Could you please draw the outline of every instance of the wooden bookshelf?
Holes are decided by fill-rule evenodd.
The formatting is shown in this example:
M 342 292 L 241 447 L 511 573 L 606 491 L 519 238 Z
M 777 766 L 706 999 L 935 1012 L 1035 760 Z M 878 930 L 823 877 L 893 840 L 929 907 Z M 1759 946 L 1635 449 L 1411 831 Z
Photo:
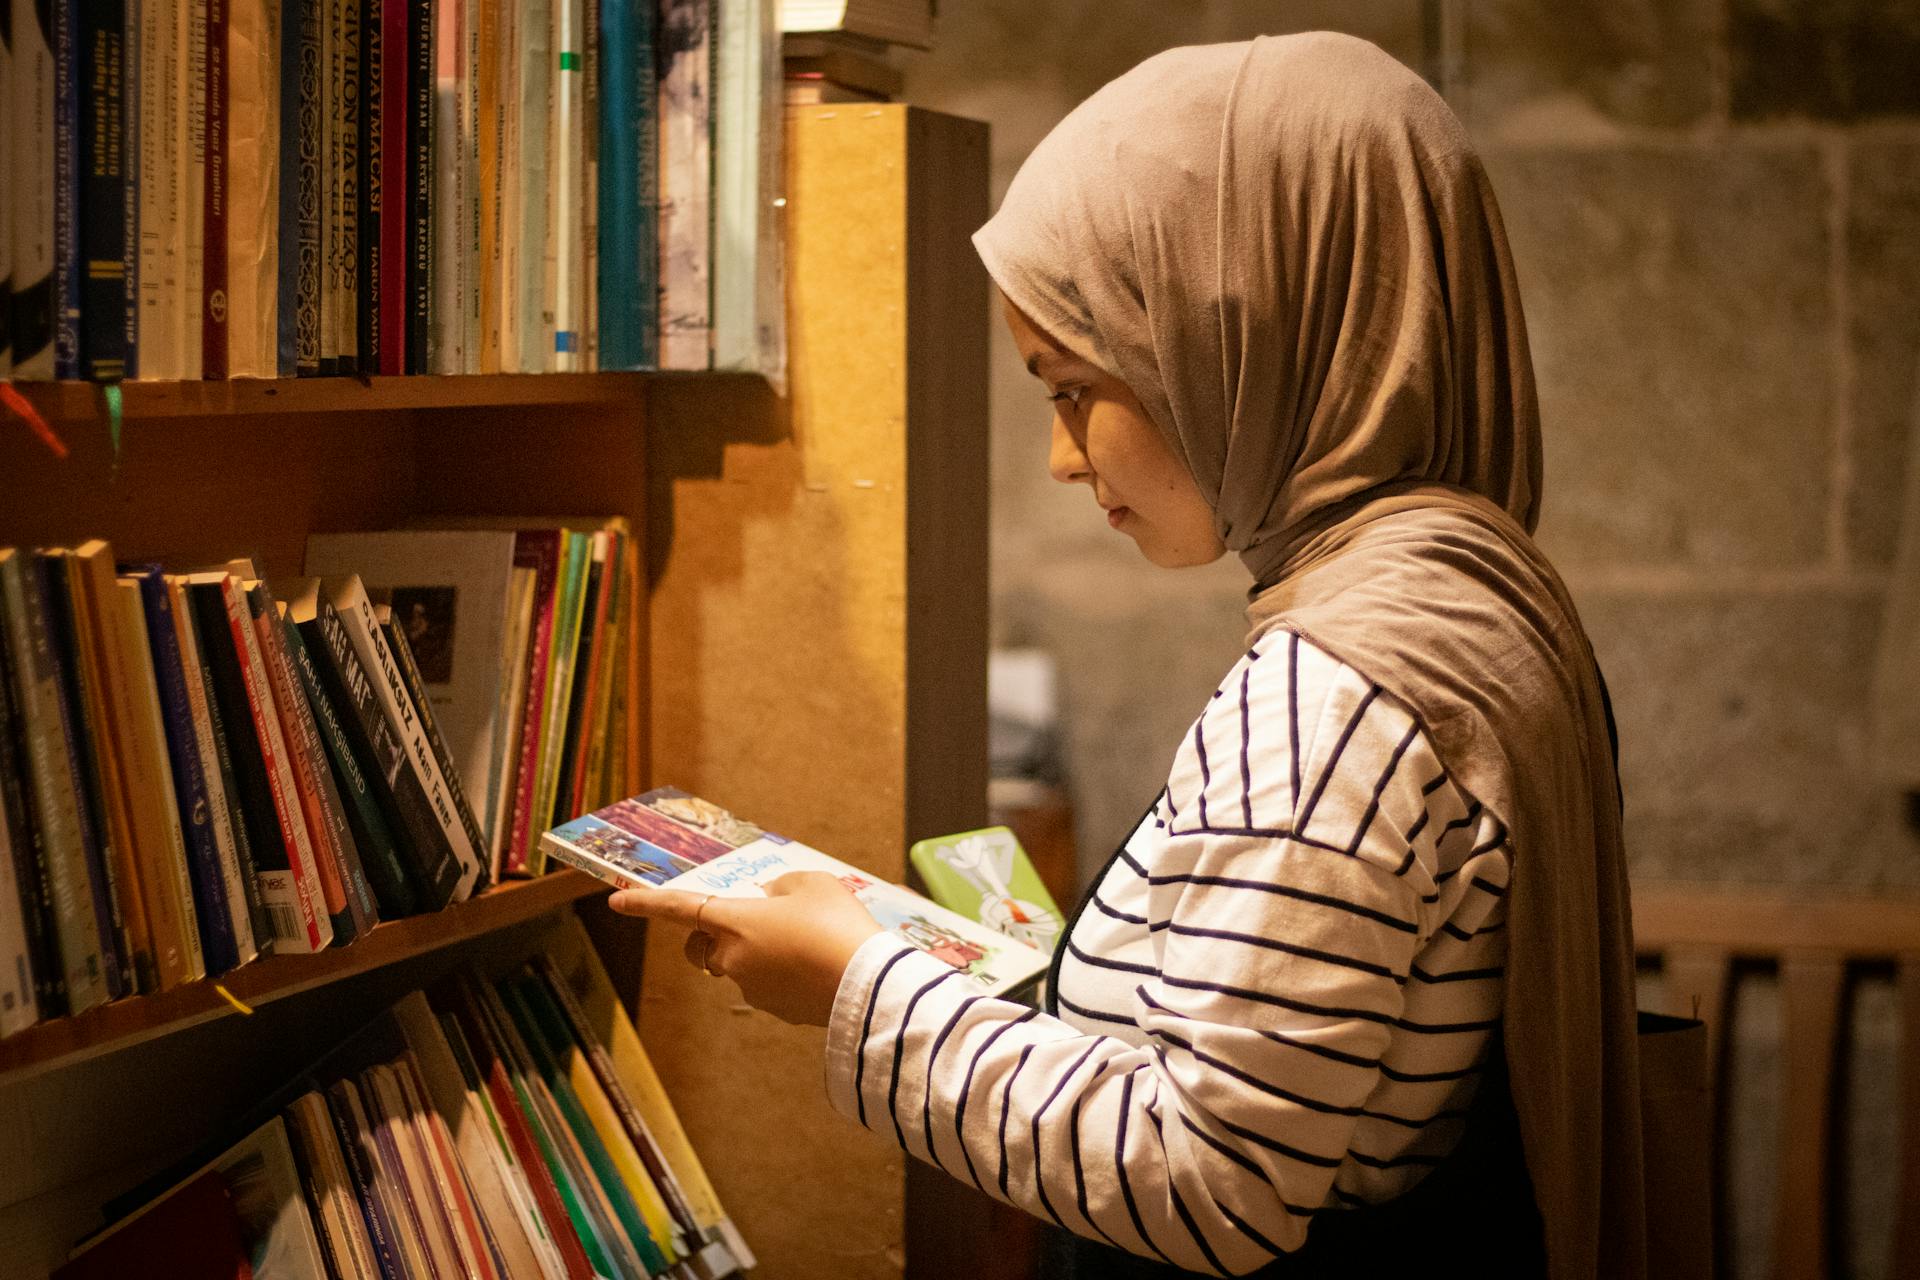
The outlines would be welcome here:
M 643 396 L 649 373 L 516 374 L 453 376 L 370 377 L 122 383 L 123 413 L 126 420 L 189 418 L 290 413 L 319 413 L 515 407 L 536 408 L 632 401 Z M 16 383 L 16 387 L 48 420 L 57 424 L 105 420 L 105 389 L 90 382 Z
M 504 882 L 460 905 L 381 924 L 349 945 L 307 955 L 271 956 L 239 968 L 219 979 L 194 982 L 164 992 L 121 999 L 78 1015 L 46 1021 L 0 1042 L 0 1086 L 11 1085 L 39 1073 L 170 1034 L 222 1016 L 240 1016 L 240 1010 L 216 989 L 222 986 L 235 1000 L 252 1008 L 518 924 L 606 888 L 599 882 L 577 871 L 563 870 L 536 879 Z

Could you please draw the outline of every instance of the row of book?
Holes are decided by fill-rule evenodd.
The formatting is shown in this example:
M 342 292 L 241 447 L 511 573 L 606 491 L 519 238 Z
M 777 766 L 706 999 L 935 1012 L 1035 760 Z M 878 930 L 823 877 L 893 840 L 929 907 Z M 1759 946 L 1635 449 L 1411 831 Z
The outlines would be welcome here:
M 630 791 L 638 764 L 638 554 L 619 520 L 586 529 L 450 530 L 369 536 L 369 583 L 353 572 L 261 582 L 249 560 L 181 574 L 148 564 L 117 564 L 108 542 L 27 551 L 0 548 L 0 1036 L 110 1000 L 219 975 L 268 953 L 305 953 L 352 942 L 378 922 L 456 904 L 501 876 L 539 870 L 539 833 L 568 815 Z M 496 591 L 469 577 L 463 604 L 440 564 L 422 588 L 379 589 L 406 573 L 407 551 L 497 550 Z M 312 564 L 354 548 L 353 534 L 311 548 Z
M 470 970 L 409 996 L 241 1123 L 247 1136 L 167 1174 L 108 1208 L 116 1221 L 79 1246 L 56 1280 L 101 1280 L 132 1275 L 269 1275 L 286 1280 L 404 1280 L 459 1276 L 483 1280 L 651 1280 L 717 1280 L 752 1266 L 755 1259 L 723 1210 L 639 1040 L 611 992 L 577 921 L 570 922 L 572 963 L 564 966 L 547 952 L 492 980 Z
M 724 368 L 784 376 L 780 36 L 774 0 L 0 0 L 0 94 L 8 120 L 0 152 L 0 376 L 116 380 Z

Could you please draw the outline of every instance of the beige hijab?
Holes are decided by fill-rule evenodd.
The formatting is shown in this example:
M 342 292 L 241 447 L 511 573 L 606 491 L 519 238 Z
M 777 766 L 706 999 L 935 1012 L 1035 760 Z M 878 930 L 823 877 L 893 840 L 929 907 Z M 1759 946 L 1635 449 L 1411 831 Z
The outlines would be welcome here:
M 1086 100 L 1037 147 L 975 243 L 996 283 L 1045 333 L 1127 383 L 1180 454 L 1213 507 L 1221 536 L 1255 575 L 1251 622 L 1302 633 L 1412 706 L 1454 776 L 1511 830 L 1514 849 L 1504 1040 L 1520 1126 L 1554 1278 L 1645 1275 L 1631 928 L 1615 781 L 1596 665 L 1566 591 L 1531 540 L 1541 491 L 1541 433 L 1517 285 L 1491 188 L 1458 120 L 1420 79 L 1366 41 L 1325 33 L 1169 51 L 1146 62 Z

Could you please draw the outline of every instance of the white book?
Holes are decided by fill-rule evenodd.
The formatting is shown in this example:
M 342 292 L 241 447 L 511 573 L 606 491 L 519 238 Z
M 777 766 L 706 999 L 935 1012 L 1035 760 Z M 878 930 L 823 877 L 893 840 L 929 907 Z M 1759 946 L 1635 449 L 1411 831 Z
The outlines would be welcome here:
M 11 308 L 12 208 L 15 199 L 10 192 L 6 198 L 0 198 L 0 304 Z M 8 10 L 7 39 L 0 39 L 0 106 L 10 113 L 14 110 L 12 71 L 12 53 L 10 39 L 12 15 Z M 10 185 L 20 180 L 12 170 L 11 138 L 13 129 L 0 129 L 0 173 Z M 0 380 L 9 377 L 12 369 L 11 318 L 9 314 L 5 327 L 9 340 L 0 350 Z M 0 0 L 1 5 L 11 0 Z
M 194 725 L 195 746 L 201 765 L 208 804 L 210 825 L 226 890 L 229 921 L 241 965 L 258 957 L 261 943 L 256 938 L 248 902 L 247 869 L 242 865 L 233 820 L 233 814 L 216 745 L 198 641 L 182 579 L 169 576 L 166 585 L 170 598 L 191 717 Z
M 173 19 L 170 0 L 145 0 L 128 11 L 137 35 L 136 93 L 128 105 L 138 117 L 135 192 L 136 218 L 128 233 L 136 237 L 137 272 L 136 323 L 137 377 L 143 380 L 167 380 L 177 377 L 178 341 L 172 324 L 167 283 L 171 269 L 168 209 L 169 192 L 176 186 L 166 178 L 164 167 L 171 152 L 171 109 L 166 68 L 171 59 Z
M 520 94 L 523 27 L 516 0 L 491 0 L 497 7 L 499 72 L 498 109 L 499 152 L 496 205 L 499 286 L 498 291 L 499 369 L 506 373 L 522 369 L 520 319 L 522 241 L 523 237 L 521 156 L 524 112 Z
M 906 887 L 892 884 L 805 845 L 768 832 L 711 803 L 667 786 L 608 806 L 545 833 L 541 843 L 546 855 L 621 888 L 652 886 L 720 897 L 760 897 L 766 884 L 790 872 L 821 871 L 837 877 L 887 930 L 952 967 L 981 995 L 998 995 L 1018 988 L 1047 971 L 1051 957 L 939 905 Z
M 721 5 L 715 80 L 713 282 L 713 367 L 720 370 L 761 373 L 783 392 L 786 367 L 783 211 L 782 60 L 775 0 L 740 0 Z
M 551 0 L 527 0 L 519 14 L 518 105 L 518 136 L 519 162 L 514 171 L 518 183 L 516 341 L 521 372 L 545 372 L 547 355 L 552 349 L 550 308 L 546 302 L 546 266 L 550 249 L 548 219 L 550 104 L 552 49 Z
M 482 208 L 482 186 L 480 180 L 480 31 L 482 10 L 491 0 L 460 0 L 462 44 L 459 72 L 462 197 L 461 202 L 461 265 L 463 373 L 482 373 L 483 311 L 484 300 L 481 287 L 482 221 L 488 212 Z
M 408 761 L 427 798 L 435 820 L 448 841 L 461 872 L 451 899 L 458 902 L 470 897 L 487 864 L 469 839 L 391 650 L 387 646 L 365 587 L 356 575 L 322 579 L 322 593 L 337 613 L 355 654 L 367 674 L 385 719 L 406 752 Z
M 791 33 L 842 32 L 919 48 L 930 48 L 933 40 L 935 0 L 780 0 L 782 30 Z
M 278 0 L 232 0 L 226 53 L 229 94 L 228 139 L 228 240 L 229 374 L 234 377 L 274 378 L 278 367 L 280 131 L 280 78 L 281 6 Z
M 39 14 L 51 14 L 51 7 L 29 0 L 0 0 L 12 5 L 13 69 L 7 128 L 13 136 L 13 168 L 7 175 L 7 195 L 13 203 L 12 290 L 14 297 L 44 295 L 45 307 L 14 303 L 14 315 L 44 315 L 44 323 L 29 328 L 12 327 L 14 379 L 52 379 L 54 371 L 52 302 L 55 222 L 54 66 L 52 32 L 42 27 Z
M 556 52 L 554 90 L 553 178 L 551 186 L 554 257 L 554 340 L 551 368 L 565 373 L 582 367 L 579 358 L 583 333 L 584 253 L 581 241 L 583 229 L 582 142 L 584 26 L 582 0 L 553 0 L 553 26 Z
M 231 1192 L 243 1239 L 249 1242 L 254 1275 L 279 1280 L 328 1280 L 328 1275 L 282 1117 L 277 1116 L 213 1162 Z
M 662 0 L 656 38 L 661 55 L 659 129 L 661 293 L 660 367 L 671 370 L 705 370 L 711 366 L 712 73 L 715 0 Z
M 189 2 L 178 5 L 182 60 L 176 116 L 179 153 L 182 157 L 180 211 L 181 261 L 179 295 L 180 377 L 189 380 L 203 377 L 203 340 L 207 78 L 207 28 L 205 4 Z

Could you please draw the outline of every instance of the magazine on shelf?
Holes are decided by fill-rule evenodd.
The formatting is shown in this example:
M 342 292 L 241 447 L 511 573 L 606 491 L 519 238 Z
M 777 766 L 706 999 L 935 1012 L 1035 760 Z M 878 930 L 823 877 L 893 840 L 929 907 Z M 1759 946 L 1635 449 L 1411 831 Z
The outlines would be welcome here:
M 808 846 L 764 830 L 715 805 L 668 786 L 610 805 L 547 832 L 542 841 L 546 855 L 621 888 L 653 886 L 726 897 L 762 895 L 764 885 L 791 871 L 825 871 L 841 880 L 886 929 L 964 974 L 983 994 L 998 995 L 1016 990 L 1047 970 L 1049 956 L 947 909 L 902 886 L 890 883 Z

